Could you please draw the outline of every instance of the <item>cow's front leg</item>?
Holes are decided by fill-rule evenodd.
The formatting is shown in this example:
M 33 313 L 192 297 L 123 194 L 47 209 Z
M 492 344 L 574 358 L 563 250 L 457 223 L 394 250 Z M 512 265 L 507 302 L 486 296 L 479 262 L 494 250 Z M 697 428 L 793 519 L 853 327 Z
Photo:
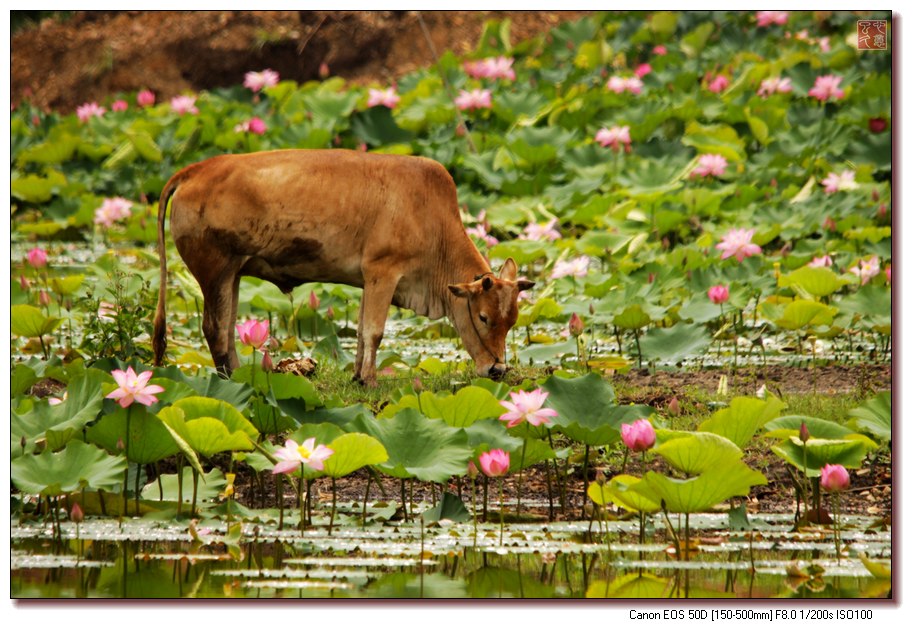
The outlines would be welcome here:
M 360 381 L 361 379 L 362 361 L 364 352 L 363 335 L 361 330 L 363 326 L 364 303 L 366 300 L 366 293 L 364 292 L 361 298 L 359 307 L 357 325 L 358 323 L 357 340 L 357 345 L 354 363 L 354 373 L 352 379 L 354 381 Z
M 373 277 L 365 278 L 364 291 L 361 303 L 362 312 L 360 324 L 358 330 L 358 349 L 362 345 L 361 359 L 359 361 L 359 378 L 363 384 L 374 387 L 377 385 L 376 378 L 376 354 L 383 335 L 389 307 L 391 303 L 397 283 L 397 278 L 382 273 Z

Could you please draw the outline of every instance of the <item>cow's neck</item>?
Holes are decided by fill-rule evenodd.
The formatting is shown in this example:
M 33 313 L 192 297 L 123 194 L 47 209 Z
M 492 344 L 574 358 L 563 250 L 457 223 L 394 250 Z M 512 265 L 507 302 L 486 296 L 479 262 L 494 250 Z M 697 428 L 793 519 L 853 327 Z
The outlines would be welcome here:
M 491 271 L 490 266 L 470 239 L 466 237 L 464 249 L 453 249 L 451 256 L 445 263 L 445 279 L 437 287 L 448 318 L 455 324 L 458 317 L 467 317 L 467 306 L 464 299 L 458 298 L 449 291 L 448 284 L 467 283 L 473 281 L 478 277 Z

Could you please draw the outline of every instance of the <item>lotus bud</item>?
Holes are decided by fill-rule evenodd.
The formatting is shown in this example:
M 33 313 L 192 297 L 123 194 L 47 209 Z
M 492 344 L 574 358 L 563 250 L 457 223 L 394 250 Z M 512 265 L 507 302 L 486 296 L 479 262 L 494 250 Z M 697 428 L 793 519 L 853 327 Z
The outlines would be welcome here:
M 47 307 L 51 301 L 50 296 L 47 291 L 42 290 L 39 294 L 39 303 L 43 306 Z
M 415 377 L 412 381 L 412 387 L 414 391 L 420 393 L 423 389 L 423 384 L 420 378 L 419 377 Z
M 467 471 L 468 476 L 473 480 L 476 478 L 479 473 L 478 469 L 473 460 L 468 462 Z
M 825 218 L 822 225 L 823 229 L 834 231 L 836 230 L 836 223 L 830 216 Z
M 624 423 L 621 427 L 621 436 L 624 443 L 628 448 L 635 452 L 641 452 L 647 450 L 655 444 L 656 438 L 655 432 L 650 422 L 646 419 L 642 419 L 631 423 Z
M 71 509 L 70 514 L 70 519 L 75 523 L 81 523 L 84 519 L 84 513 L 78 503 L 74 503 Z
M 578 336 L 582 334 L 584 330 L 584 323 L 580 317 L 575 313 L 573 313 L 569 321 L 568 325 L 570 332 L 574 336 Z
M 329 306 L 326 311 L 326 316 L 328 320 L 333 320 L 335 315 L 334 310 L 332 306 Z
M 832 492 L 838 492 L 845 489 L 849 486 L 850 480 L 848 472 L 843 466 L 829 464 L 821 467 L 821 475 L 820 482 L 821 486 L 825 491 Z
M 310 294 L 308 306 L 314 311 L 317 311 L 320 306 L 320 301 L 313 290 Z
M 883 203 L 879 205 L 877 212 L 877 218 L 880 220 L 884 220 L 888 214 L 887 204 Z
M 804 443 L 810 439 L 810 435 L 807 427 L 804 422 L 800 424 L 799 439 Z
M 20 277 L 20 286 L 23 291 L 28 291 L 31 285 L 28 279 L 23 275 L 21 276 Z
M 261 367 L 264 372 L 272 372 L 274 368 L 272 360 L 269 353 L 266 349 L 263 353 L 263 357 L 261 363 Z
M 323 62 L 320 66 L 319 71 L 319 75 L 323 80 L 328 78 L 330 75 L 330 69 L 327 63 Z

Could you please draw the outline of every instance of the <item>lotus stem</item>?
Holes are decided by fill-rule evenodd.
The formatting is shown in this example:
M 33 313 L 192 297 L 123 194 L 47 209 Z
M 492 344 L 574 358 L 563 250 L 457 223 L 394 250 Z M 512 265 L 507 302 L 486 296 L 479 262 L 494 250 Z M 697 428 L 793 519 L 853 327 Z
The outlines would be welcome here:
M 503 483 L 504 479 L 502 477 L 499 481 L 500 510 L 500 530 L 499 543 L 501 547 L 503 542 L 504 521 L 503 488 Z
M 328 533 L 330 536 L 332 532 L 336 506 L 336 481 L 334 477 L 332 477 L 332 506 L 329 523 L 328 529 Z

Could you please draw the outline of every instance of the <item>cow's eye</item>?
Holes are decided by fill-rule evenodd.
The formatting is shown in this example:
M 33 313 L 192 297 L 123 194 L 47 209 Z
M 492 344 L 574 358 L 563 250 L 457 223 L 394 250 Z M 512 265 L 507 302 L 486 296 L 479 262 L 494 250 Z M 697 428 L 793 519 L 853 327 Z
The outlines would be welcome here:
M 482 314 L 479 314 L 479 318 L 483 324 L 487 325 L 488 324 L 488 320 L 486 316 Z

